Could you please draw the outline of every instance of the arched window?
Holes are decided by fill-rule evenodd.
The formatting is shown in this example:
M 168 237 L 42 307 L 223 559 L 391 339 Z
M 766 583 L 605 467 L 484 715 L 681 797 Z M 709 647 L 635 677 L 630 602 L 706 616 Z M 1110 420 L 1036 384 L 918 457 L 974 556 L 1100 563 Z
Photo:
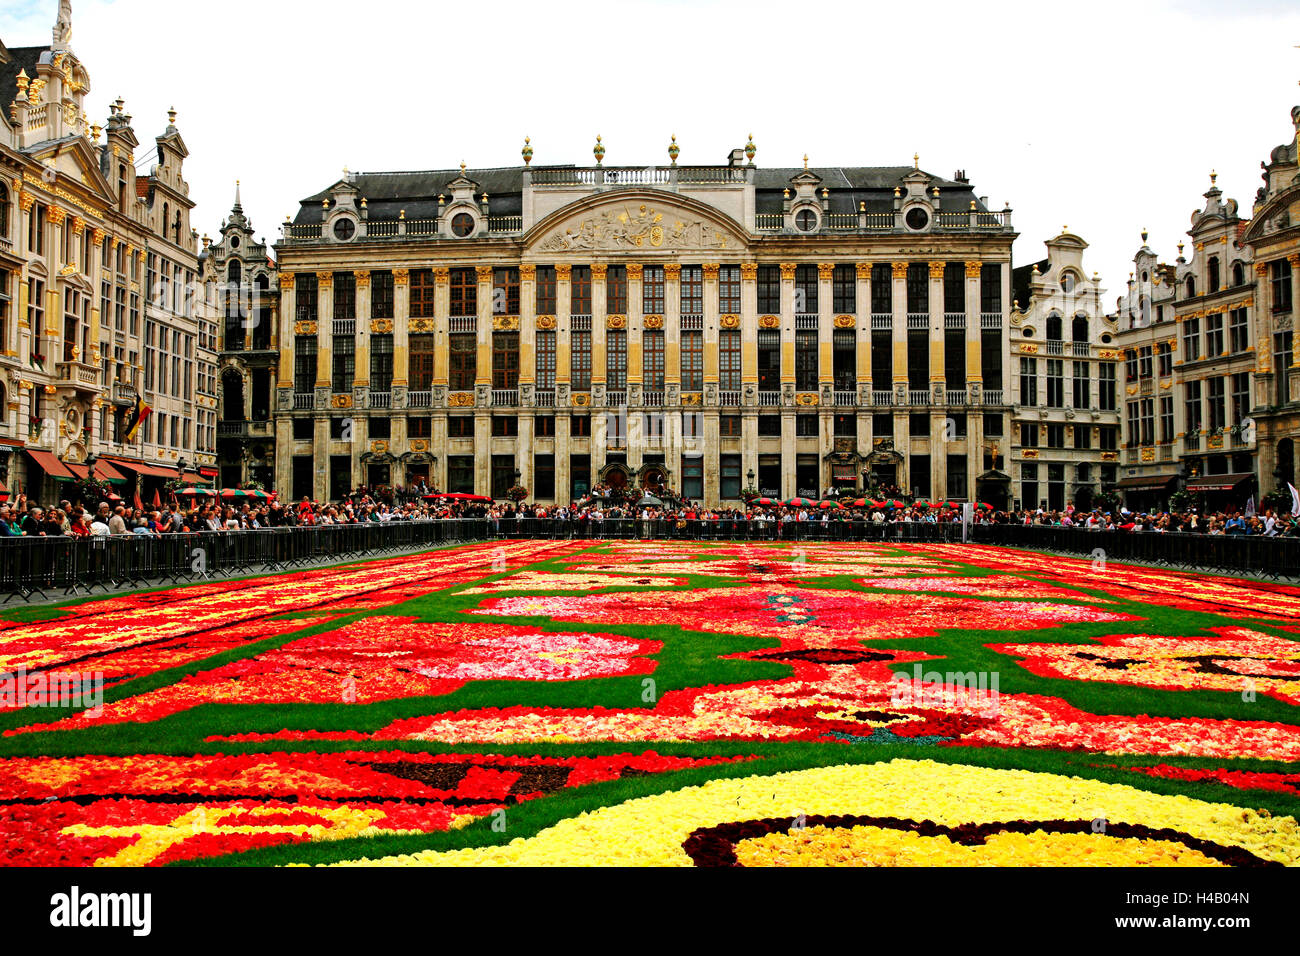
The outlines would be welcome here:
M 1046 339 L 1049 341 L 1061 341 L 1063 337 L 1063 324 L 1062 319 L 1059 315 L 1053 314 L 1048 317 L 1046 323 Z
M 124 212 L 128 210 L 127 195 L 127 183 L 126 168 L 124 164 L 120 164 L 118 172 L 118 200 L 120 209 Z
M 7 239 L 10 235 L 10 193 L 7 185 L 0 182 L 0 237 Z
M 1078 343 L 1086 343 L 1089 338 L 1089 325 L 1087 317 L 1083 315 L 1078 315 L 1073 319 L 1072 326 L 1072 341 Z
M 1213 293 L 1219 291 L 1220 285 L 1220 262 L 1218 257 L 1210 257 L 1207 264 L 1207 293 Z
M 1232 278 L 1232 284 L 1235 288 L 1244 284 L 1244 270 L 1241 262 L 1233 262 L 1231 274 Z
M 1151 303 L 1149 298 L 1143 296 L 1140 301 L 1140 327 L 1145 327 L 1151 325 Z
M 182 216 L 180 210 L 177 210 L 175 218 L 174 231 L 174 240 L 177 245 L 181 245 Z
M 162 210 L 161 227 L 160 232 L 165 239 L 168 231 L 169 219 L 169 205 L 164 202 Z
M 222 421 L 245 421 L 243 378 L 235 369 L 227 369 L 222 377 Z
M 1194 276 L 1188 275 L 1185 281 L 1186 297 L 1189 298 L 1195 297 L 1196 293 L 1196 289 Z
M 269 288 L 269 278 L 264 274 L 259 274 L 254 280 L 254 298 L 253 305 L 256 322 L 253 329 L 253 348 L 260 350 L 266 350 L 271 348 L 271 312 Z

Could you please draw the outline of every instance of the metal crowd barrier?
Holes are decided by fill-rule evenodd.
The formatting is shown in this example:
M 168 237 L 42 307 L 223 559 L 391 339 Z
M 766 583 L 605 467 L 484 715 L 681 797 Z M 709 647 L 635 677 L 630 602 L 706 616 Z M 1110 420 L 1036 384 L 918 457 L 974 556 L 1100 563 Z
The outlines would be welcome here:
M 894 522 L 880 525 L 860 520 L 767 521 L 641 518 L 511 518 L 401 521 L 176 534 L 93 537 L 0 538 L 0 592 L 3 602 L 188 582 L 216 577 L 286 570 L 321 563 L 345 561 L 444 544 L 495 539 L 904 542 L 954 543 L 963 540 L 959 523 Z M 975 524 L 968 531 L 972 542 L 1147 563 L 1166 567 L 1291 578 L 1300 577 L 1300 538 L 1107 531 L 1008 524 Z

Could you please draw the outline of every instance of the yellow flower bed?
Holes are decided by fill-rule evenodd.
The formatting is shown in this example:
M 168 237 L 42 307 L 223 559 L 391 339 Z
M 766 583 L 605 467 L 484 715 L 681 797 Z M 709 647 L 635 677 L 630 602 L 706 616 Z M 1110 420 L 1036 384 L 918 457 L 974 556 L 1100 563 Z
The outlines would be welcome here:
M 1152 793 L 1128 786 L 1031 771 L 944 764 L 925 760 L 895 760 L 888 763 L 838 766 L 711 782 L 588 812 L 504 845 L 350 861 L 341 865 L 616 865 L 691 866 L 692 862 L 682 845 L 695 831 L 737 821 L 814 816 L 855 815 L 925 821 L 947 826 L 1023 821 L 1092 821 L 1095 833 L 994 834 L 980 847 L 959 846 L 942 837 L 910 837 L 902 831 L 870 827 L 806 829 L 760 841 L 743 841 L 737 852 L 743 864 L 798 864 L 834 862 L 875 865 L 1210 865 L 1216 861 L 1174 840 L 1149 840 L 1107 836 L 1105 827 L 1123 823 L 1172 830 L 1224 847 L 1242 848 L 1262 859 L 1289 865 L 1300 865 L 1300 826 L 1293 817 L 1274 817 L 1238 807 Z

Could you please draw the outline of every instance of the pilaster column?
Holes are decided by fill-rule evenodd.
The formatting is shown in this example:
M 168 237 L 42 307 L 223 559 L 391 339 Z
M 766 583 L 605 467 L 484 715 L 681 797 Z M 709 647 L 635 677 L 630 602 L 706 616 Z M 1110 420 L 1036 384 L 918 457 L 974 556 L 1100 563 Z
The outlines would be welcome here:
M 434 331 L 434 371 L 431 386 L 447 387 L 449 383 L 449 311 L 450 307 L 449 272 L 447 268 L 433 269 L 435 284 L 435 294 L 433 327 Z M 394 270 L 394 313 L 409 327 L 409 274 L 406 269 Z M 442 467 L 444 482 L 447 475 L 445 462 Z M 445 490 L 445 483 L 439 490 Z
M 931 344 L 929 355 L 930 374 L 929 375 L 931 391 L 935 382 L 942 382 L 946 388 L 945 364 L 946 354 L 946 325 L 944 315 L 944 288 L 943 284 L 945 265 L 944 261 L 929 261 L 929 319 L 930 327 L 929 336 Z
M 280 295 L 278 380 L 277 388 L 290 389 L 294 387 L 294 368 L 295 356 L 294 345 L 296 334 L 296 286 L 295 275 L 290 272 L 281 272 L 279 276 Z M 280 487 L 289 487 L 286 483 Z
M 354 324 L 356 331 L 355 362 L 355 386 L 370 385 L 370 336 L 372 332 L 370 325 L 370 272 L 362 270 L 354 272 L 355 287 L 354 306 Z M 394 355 L 394 366 L 396 369 L 396 355 Z
M 536 383 L 536 359 L 535 354 L 536 332 L 536 301 L 535 290 L 536 266 L 532 264 L 521 264 L 519 268 L 520 286 L 520 317 L 519 333 L 520 337 L 519 372 L 520 385 L 530 385 Z M 531 473 L 531 461 L 529 467 Z M 526 486 L 532 488 L 531 484 Z
M 476 374 L 476 385 L 486 384 L 490 386 L 493 382 L 492 365 L 492 341 L 495 317 L 493 313 L 493 268 L 479 265 L 476 269 L 477 286 L 476 293 L 476 327 L 477 337 Z
M 569 385 L 571 381 L 572 326 L 571 317 L 571 265 L 558 263 L 555 267 L 556 275 L 556 318 L 557 328 L 556 377 L 557 385 Z
M 892 262 L 892 302 L 893 376 L 895 384 L 903 383 L 905 387 L 908 382 L 908 353 L 907 304 L 906 281 L 908 262 Z
M 1300 296 L 1300 254 L 1293 254 L 1288 256 L 1288 262 L 1291 267 L 1291 286 L 1293 344 L 1292 367 L 1300 366 L 1300 320 Z M 1291 395 L 1293 400 L 1297 397 L 1293 386 Z
M 664 309 L 663 320 L 665 332 L 665 382 L 681 383 L 680 333 L 681 329 L 680 292 L 680 264 L 669 263 L 664 266 Z M 637 266 L 637 275 L 641 276 L 642 268 Z
M 608 384 L 607 367 L 608 356 L 607 343 L 608 318 L 605 289 L 606 265 L 599 263 L 591 265 L 591 296 L 592 360 L 592 378 L 593 384 L 603 383 Z M 628 347 L 625 355 L 628 365 L 625 376 L 630 382 L 632 342 L 628 334 Z
M 982 385 L 983 376 L 982 359 L 982 321 L 978 307 L 981 294 L 980 285 L 981 265 L 980 261 L 966 261 L 964 265 L 966 288 L 965 304 L 967 353 L 966 358 L 966 377 L 969 396 L 972 385 Z
M 333 313 L 332 272 L 320 271 L 317 275 L 317 332 L 318 346 L 316 387 L 321 388 L 332 388 L 332 319 Z
M 856 265 L 856 337 L 857 341 L 856 360 L 856 379 L 859 389 L 865 384 L 870 384 L 871 376 L 871 355 L 872 333 L 871 310 L 871 278 L 872 263 L 859 261 Z M 865 441 L 860 440 L 860 448 L 870 447 Z
M 752 384 L 757 388 L 758 375 L 757 366 L 757 338 L 758 324 L 756 278 L 758 266 L 754 263 L 745 263 L 740 266 L 741 272 L 741 286 L 742 372 L 742 382 L 747 385 Z M 757 434 L 755 430 L 754 440 L 757 441 Z
M 571 479 L 571 423 L 569 409 L 557 409 L 555 423 L 554 456 L 555 478 L 555 501 L 557 505 L 566 505 L 570 503 L 572 486 Z
M 704 367 L 703 375 L 705 383 L 720 383 L 719 366 L 720 313 L 718 306 L 718 280 L 720 267 L 719 263 L 708 263 L 703 265 L 703 323 L 704 327 L 703 340 Z M 706 497 L 708 494 L 708 466 L 706 462 Z M 718 448 L 716 440 L 710 444 L 705 447 Z M 708 425 L 706 423 L 706 442 Z
M 781 281 L 780 295 L 781 311 L 781 378 L 782 386 L 793 385 L 795 381 L 794 306 L 795 291 L 794 284 L 796 269 L 796 263 L 780 263 Z M 787 467 L 793 464 L 793 459 L 789 460 Z M 785 457 L 783 449 L 783 462 Z
M 818 380 L 819 386 L 833 383 L 834 378 L 833 357 L 834 323 L 833 302 L 833 283 L 834 263 L 821 263 L 817 265 L 818 273 L 818 338 L 819 344 L 818 367 Z

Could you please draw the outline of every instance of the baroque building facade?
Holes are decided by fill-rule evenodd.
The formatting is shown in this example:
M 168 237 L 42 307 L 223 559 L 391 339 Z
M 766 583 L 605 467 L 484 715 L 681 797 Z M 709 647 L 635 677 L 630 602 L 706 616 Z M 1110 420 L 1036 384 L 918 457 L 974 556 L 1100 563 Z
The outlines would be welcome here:
M 85 103 L 92 86 L 88 70 L 71 49 L 71 15 L 64 2 L 49 46 L 0 48 L 0 100 L 5 106 L 0 138 L 0 481 L 45 502 L 60 498 L 58 481 L 86 477 L 88 457 L 96 455 L 95 476 L 138 491 L 182 475 L 198 481 L 200 467 L 214 463 L 216 398 L 203 367 L 214 370 L 215 351 L 192 292 L 197 268 L 197 239 L 189 224 L 193 205 L 182 171 L 188 152 L 171 112 L 166 128 L 143 153 L 122 99 L 112 104 L 103 127 L 87 118 Z
M 1082 261 L 1087 242 L 1066 230 L 1047 242 L 1048 258 L 1014 270 L 1015 299 L 1010 321 L 1009 354 L 1013 364 L 1015 413 L 1008 445 L 1018 481 L 1012 490 L 1024 508 L 1064 509 L 1069 502 L 1088 510 L 1099 492 L 1113 488 L 1117 478 L 1119 437 L 1117 374 L 1119 351 L 1115 321 L 1102 307 L 1103 290 L 1096 272 L 1089 278 Z
M 768 169 L 755 166 L 753 139 L 718 166 L 678 166 L 675 140 L 666 166 L 608 167 L 598 139 L 593 166 L 534 166 L 527 142 L 520 167 L 350 174 L 303 202 L 276 247 L 279 288 L 275 484 L 296 498 L 336 498 L 359 486 L 429 484 L 441 490 L 501 496 L 517 482 L 541 502 L 570 503 L 600 485 L 672 490 L 712 507 L 740 502 L 747 489 L 778 497 L 892 486 L 925 497 L 1006 502 L 1011 488 L 994 449 L 1005 449 L 1011 411 L 1005 360 L 1013 239 L 1009 209 L 991 211 L 960 172 L 949 181 L 909 166 Z

